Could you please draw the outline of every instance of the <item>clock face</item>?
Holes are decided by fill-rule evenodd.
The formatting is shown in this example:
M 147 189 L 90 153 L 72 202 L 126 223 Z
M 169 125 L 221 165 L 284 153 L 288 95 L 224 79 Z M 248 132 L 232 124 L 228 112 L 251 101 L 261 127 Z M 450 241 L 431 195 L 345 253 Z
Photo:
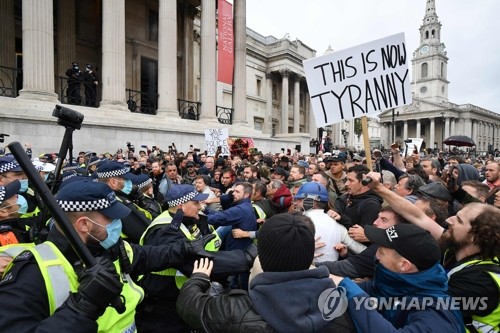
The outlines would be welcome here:
M 423 55 L 424 54 L 428 53 L 430 48 L 429 47 L 428 45 L 425 45 L 421 47 L 420 51 Z
M 420 89 L 420 91 L 423 95 L 424 94 L 427 92 L 427 87 L 426 86 L 422 86 Z

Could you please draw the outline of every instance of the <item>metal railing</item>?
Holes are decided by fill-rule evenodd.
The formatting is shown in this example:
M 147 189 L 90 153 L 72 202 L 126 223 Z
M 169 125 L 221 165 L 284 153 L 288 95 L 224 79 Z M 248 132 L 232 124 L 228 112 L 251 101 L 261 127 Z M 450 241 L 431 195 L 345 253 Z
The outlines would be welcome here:
M 0 96 L 10 97 L 14 98 L 18 96 L 18 93 L 22 86 L 22 69 L 8 67 L 4 66 L 0 66 Z
M 159 94 L 154 93 L 150 93 L 142 91 L 138 91 L 130 89 L 126 89 L 127 95 L 127 101 L 128 109 L 132 112 L 148 114 L 155 115 L 157 114 Z
M 234 109 L 233 108 L 229 108 L 218 106 L 216 108 L 216 116 L 220 124 L 232 125 L 232 117 Z
M 180 99 L 178 99 L 178 110 L 179 114 L 182 119 L 199 120 L 201 103 L 200 102 L 196 102 Z
M 61 103 L 66 104 L 81 105 L 91 107 L 98 107 L 101 100 L 101 92 L 100 85 L 93 82 L 89 82 L 81 80 L 71 79 L 65 76 L 55 75 L 55 91 Z

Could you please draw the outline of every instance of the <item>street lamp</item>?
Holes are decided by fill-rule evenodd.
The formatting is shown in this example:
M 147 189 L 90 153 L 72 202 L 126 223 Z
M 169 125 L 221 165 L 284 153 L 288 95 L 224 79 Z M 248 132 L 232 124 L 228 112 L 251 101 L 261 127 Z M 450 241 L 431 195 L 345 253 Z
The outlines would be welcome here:
M 394 143 L 395 143 L 395 117 L 399 117 L 399 111 L 395 112 L 395 110 L 393 107 L 392 112 L 392 140 L 391 144 Z
M 344 129 L 341 130 L 341 135 L 342 135 L 344 140 L 344 144 L 346 148 L 346 151 L 348 147 L 347 146 L 347 138 L 349 134 L 349 132 L 348 132 Z

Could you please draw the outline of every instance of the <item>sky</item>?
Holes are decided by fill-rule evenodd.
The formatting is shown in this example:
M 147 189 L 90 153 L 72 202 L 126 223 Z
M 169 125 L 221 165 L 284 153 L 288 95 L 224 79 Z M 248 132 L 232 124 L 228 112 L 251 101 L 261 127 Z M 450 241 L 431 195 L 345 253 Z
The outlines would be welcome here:
M 419 30 L 425 13 L 426 0 L 246 0 L 246 18 L 248 27 L 265 36 L 272 35 L 277 38 L 282 38 L 288 33 L 291 40 L 299 39 L 302 43 L 316 50 L 316 56 L 322 55 L 329 46 L 335 51 L 345 49 L 401 32 L 405 33 L 407 51 L 410 58 L 420 44 Z M 436 0 L 436 11 L 441 25 L 441 42 L 445 43 L 448 59 L 449 101 L 456 104 L 472 104 L 500 114 L 500 20 L 498 16 L 500 9 L 500 0 Z

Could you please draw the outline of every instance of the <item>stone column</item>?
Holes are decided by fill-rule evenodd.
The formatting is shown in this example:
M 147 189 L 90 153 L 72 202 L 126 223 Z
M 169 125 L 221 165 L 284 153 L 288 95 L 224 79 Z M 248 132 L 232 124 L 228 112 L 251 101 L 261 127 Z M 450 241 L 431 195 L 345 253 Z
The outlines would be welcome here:
M 212 0 L 202 0 L 201 3 L 201 60 L 201 79 L 201 111 L 200 120 L 216 120 L 216 105 L 217 85 L 216 70 L 217 66 L 216 55 L 216 13 L 215 2 Z
M 184 3 L 184 42 L 183 67 L 184 65 L 183 73 L 184 71 L 183 85 L 184 99 L 191 101 L 195 101 L 194 92 L 194 78 L 193 73 L 194 61 L 193 57 L 194 35 L 194 18 L 198 10 L 192 5 L 188 3 Z
M 409 139 L 408 138 L 408 122 L 409 121 L 405 120 L 403 122 L 403 140 Z
M 297 74 L 295 78 L 294 87 L 294 95 L 293 116 L 293 132 L 295 133 L 299 133 L 300 131 L 300 84 L 301 76 Z
M 13 68 L 17 67 L 16 61 L 15 38 L 14 2 L 14 0 L 5 0 L 0 2 L 0 54 L 0 65 L 3 66 Z M 11 88 L 14 90 L 5 92 L 14 98 L 16 95 L 16 72 L 5 69 L 5 71 L 0 71 L 0 85 L 7 89 Z
M 444 140 L 448 138 L 450 135 L 449 136 L 450 130 L 450 119 L 451 118 L 447 117 L 445 119 L 445 125 Z
M 472 133 L 472 123 L 470 118 L 464 118 L 464 126 L 463 131 L 464 135 L 471 136 L 469 137 L 473 138 Z
M 233 1 L 234 5 L 234 64 L 233 99 L 234 113 L 233 117 L 235 124 L 245 125 L 248 123 L 253 125 L 253 115 L 249 112 L 247 116 L 246 103 L 246 0 L 240 0 L 236 1 Z
M 280 119 L 281 134 L 287 134 L 288 132 L 288 102 L 289 86 L 288 77 L 290 73 L 288 69 L 281 69 L 280 73 L 282 77 L 282 88 L 281 111 L 281 121 Z
M 102 100 L 100 104 L 100 108 L 111 108 L 126 111 L 126 78 L 125 49 L 125 0 L 106 0 L 102 2 L 103 10 L 102 33 Z
M 315 121 L 314 113 L 311 107 L 310 99 L 308 90 L 306 91 L 304 95 L 304 106 L 306 114 L 306 118 L 308 123 L 308 131 L 311 137 L 311 139 L 317 137 L 317 129 Z
M 58 10 L 57 49 L 57 75 L 65 77 L 66 70 L 71 67 L 72 62 L 77 61 L 75 43 L 76 38 L 75 25 L 75 0 L 57 0 Z M 80 64 L 80 70 L 85 71 L 85 64 Z
M 266 73 L 266 108 L 265 125 L 263 133 L 267 133 L 272 134 L 272 130 L 273 106 L 273 100 L 272 91 L 273 87 L 272 74 L 270 73 Z
M 416 138 L 420 138 L 421 136 L 421 121 L 422 120 L 418 119 L 416 121 Z
M 455 118 L 451 118 L 450 123 L 450 136 L 451 136 L 455 135 L 456 131 L 457 119 Z
M 434 148 L 435 136 L 435 118 L 430 118 L 430 131 L 429 129 L 430 135 L 430 141 L 428 145 L 428 147 Z
M 54 44 L 53 21 L 53 0 L 22 0 L 22 24 L 23 36 L 22 40 L 23 52 L 23 88 L 20 92 L 20 98 L 43 100 L 57 102 L 57 96 L 54 92 Z
M 158 50 L 158 91 L 159 95 L 158 108 L 158 113 L 171 116 L 178 116 L 177 103 L 177 13 L 177 2 L 169 0 L 160 0 L 159 7 L 159 13 Z

